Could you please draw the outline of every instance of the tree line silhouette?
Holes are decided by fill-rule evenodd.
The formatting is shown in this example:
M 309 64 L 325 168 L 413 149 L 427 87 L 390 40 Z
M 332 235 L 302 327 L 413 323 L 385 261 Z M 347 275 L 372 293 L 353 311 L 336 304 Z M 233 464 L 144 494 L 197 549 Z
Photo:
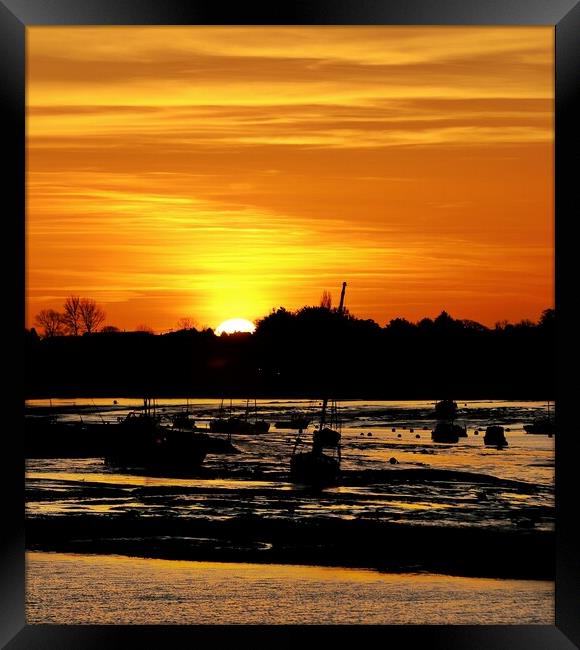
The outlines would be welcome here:
M 42 328 L 46 338 L 68 334 L 74 336 L 85 333 L 90 334 L 96 332 L 105 319 L 105 313 L 97 304 L 95 300 L 76 296 L 69 296 L 64 303 L 62 313 L 52 309 L 41 310 L 35 317 L 35 324 Z
M 494 398 L 519 399 L 552 399 L 555 388 L 555 310 L 545 309 L 538 322 L 498 323 L 492 329 L 474 321 L 454 319 L 444 311 L 435 319 L 425 318 L 415 323 L 398 317 L 382 327 L 373 320 L 356 318 L 346 310 L 341 314 L 331 307 L 329 296 L 323 296 L 320 305 L 291 311 L 280 307 L 258 321 L 255 333 L 216 336 L 211 329 L 197 330 L 190 319 L 183 319 L 184 328 L 158 336 L 149 331 L 121 332 L 111 325 L 99 329 L 105 314 L 91 299 L 67 299 L 56 327 L 45 313 L 35 321 L 45 329 L 42 339 L 34 328 L 25 332 L 26 397 L 87 396 L 311 397 L 316 398 L 330 391 L 339 398 L 389 399 Z

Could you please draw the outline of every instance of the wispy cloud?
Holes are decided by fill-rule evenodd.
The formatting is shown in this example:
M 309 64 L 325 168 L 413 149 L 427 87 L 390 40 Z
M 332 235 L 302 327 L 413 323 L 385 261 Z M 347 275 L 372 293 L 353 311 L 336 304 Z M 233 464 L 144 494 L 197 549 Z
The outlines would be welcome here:
M 28 181 L 27 250 L 29 312 L 55 305 L 70 292 L 91 293 L 123 327 L 145 321 L 162 330 L 187 313 L 210 325 L 231 316 L 258 317 L 280 303 L 293 307 L 315 302 L 322 291 L 349 279 L 353 311 L 383 321 L 398 314 L 416 318 L 444 307 L 460 316 L 491 322 L 501 318 L 535 317 L 552 299 L 552 28 L 101 28 L 28 28 Z

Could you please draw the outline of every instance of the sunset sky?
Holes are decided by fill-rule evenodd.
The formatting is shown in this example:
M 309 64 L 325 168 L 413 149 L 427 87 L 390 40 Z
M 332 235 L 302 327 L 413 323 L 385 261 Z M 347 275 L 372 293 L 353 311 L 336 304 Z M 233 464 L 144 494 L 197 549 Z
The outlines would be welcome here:
M 160 332 L 174 328 L 182 316 L 214 328 L 228 317 L 255 319 L 282 305 L 292 309 L 318 302 L 324 289 L 338 301 L 342 280 L 348 281 L 347 304 L 353 314 L 384 324 L 396 316 L 415 320 L 447 310 L 451 315 L 492 325 L 498 320 L 536 319 L 553 301 L 553 27 L 466 28 L 462 27 L 273 27 L 145 27 L 123 28 L 28 27 L 27 144 L 27 325 L 41 308 L 59 308 L 70 294 L 95 298 L 107 313 L 106 323 L 130 330 L 143 323 Z

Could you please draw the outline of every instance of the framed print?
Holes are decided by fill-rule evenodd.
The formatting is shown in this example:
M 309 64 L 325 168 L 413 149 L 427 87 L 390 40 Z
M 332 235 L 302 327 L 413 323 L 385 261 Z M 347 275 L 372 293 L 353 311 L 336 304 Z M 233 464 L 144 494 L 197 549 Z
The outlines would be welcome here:
M 574 172 L 571 163 L 578 139 L 578 3 L 574 1 L 311 2 L 263 8 L 251 3 L 0 0 L 7 213 L 22 282 L 14 284 L 15 341 L 25 327 L 24 349 L 6 375 L 17 377 L 6 433 L 5 546 L 2 579 L 2 643 L 8 648 L 61 648 L 194 643 L 205 634 L 214 642 L 307 638 L 313 625 L 347 640 L 379 634 L 390 642 L 445 648 L 580 648 L 578 539 L 572 465 L 579 449 L 572 427 L 572 297 L 565 283 L 571 275 Z

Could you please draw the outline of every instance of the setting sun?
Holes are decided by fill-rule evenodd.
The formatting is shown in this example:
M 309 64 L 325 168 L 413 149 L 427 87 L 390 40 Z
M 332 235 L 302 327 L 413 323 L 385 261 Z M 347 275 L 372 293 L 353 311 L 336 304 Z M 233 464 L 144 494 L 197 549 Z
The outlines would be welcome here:
M 243 332 L 253 333 L 256 329 L 255 324 L 248 320 L 240 318 L 232 318 L 221 323 L 214 332 L 218 335 L 220 335 L 224 333 L 229 334 Z
M 572 75 L 559 73 L 571 57 L 574 11 L 554 25 L 512 25 L 495 10 L 482 25 L 438 24 L 434 3 L 418 0 L 424 24 L 343 24 L 344 9 L 317 13 L 331 24 L 259 25 L 172 24 L 200 14 L 164 8 L 164 24 L 118 24 L 113 10 L 101 24 L 79 25 L 79 11 L 60 11 L 62 3 L 4 1 L 16 16 L 38 16 L 4 46 L 18 45 L 8 60 L 17 116 L 15 168 L 25 154 L 25 191 L 6 221 L 24 221 L 26 329 L 13 338 L 23 345 L 18 430 L 26 500 L 26 621 L 33 625 L 255 625 L 489 625 L 512 628 L 553 623 L 557 518 L 555 508 L 556 439 L 569 438 L 561 420 L 557 334 L 566 315 L 555 308 L 555 121 L 570 104 Z M 58 5 L 58 26 L 43 5 Z M 575 135 L 565 119 L 561 139 Z
M 501 320 L 535 319 L 553 300 L 553 29 L 549 27 L 209 27 L 29 27 L 27 31 L 27 325 L 42 309 L 58 309 L 68 295 L 86 295 L 100 303 L 111 326 L 129 330 L 144 322 L 157 332 L 169 330 L 184 315 L 203 325 L 220 322 L 225 314 L 244 314 L 254 321 L 281 305 L 292 310 L 316 303 L 322 293 L 349 278 L 351 313 L 385 324 L 397 316 L 415 321 L 442 311 L 491 326 Z

